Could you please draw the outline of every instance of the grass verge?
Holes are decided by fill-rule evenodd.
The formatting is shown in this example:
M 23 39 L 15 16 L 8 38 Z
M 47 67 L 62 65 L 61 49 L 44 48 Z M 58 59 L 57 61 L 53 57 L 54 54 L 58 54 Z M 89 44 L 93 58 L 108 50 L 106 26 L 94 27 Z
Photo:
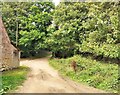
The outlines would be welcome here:
M 1 85 L 2 88 L 0 90 L 0 94 L 3 94 L 8 92 L 9 91 L 17 89 L 18 86 L 22 85 L 22 84 L 26 78 L 27 75 L 30 69 L 29 68 L 24 66 L 21 66 L 15 69 L 2 72 L 2 75 L 0 76 L 2 80 L 2 85 L 1 83 L 2 87 Z
M 71 79 L 84 84 L 87 85 L 100 89 L 110 92 L 112 92 L 117 93 L 118 91 L 118 84 L 119 86 L 118 77 L 118 66 L 117 64 L 113 64 L 107 63 L 99 62 L 90 58 L 81 57 L 80 55 L 76 55 L 76 56 L 70 58 L 64 59 L 51 59 L 49 60 L 49 64 L 59 71 L 63 76 L 67 76 L 67 77 L 71 78 Z M 76 61 L 78 66 L 77 71 L 77 73 L 74 72 L 70 66 L 69 66 L 72 61 L 73 60 L 75 60 Z

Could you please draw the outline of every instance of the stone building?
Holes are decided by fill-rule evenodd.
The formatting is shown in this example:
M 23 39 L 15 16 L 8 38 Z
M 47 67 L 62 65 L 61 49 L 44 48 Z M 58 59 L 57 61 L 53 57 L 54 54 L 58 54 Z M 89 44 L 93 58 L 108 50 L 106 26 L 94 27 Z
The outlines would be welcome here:
M 19 66 L 20 58 L 20 51 L 11 44 L 10 39 L 6 31 L 2 21 L 2 19 L 0 16 L 0 71 L 6 70 L 14 68 L 17 68 Z

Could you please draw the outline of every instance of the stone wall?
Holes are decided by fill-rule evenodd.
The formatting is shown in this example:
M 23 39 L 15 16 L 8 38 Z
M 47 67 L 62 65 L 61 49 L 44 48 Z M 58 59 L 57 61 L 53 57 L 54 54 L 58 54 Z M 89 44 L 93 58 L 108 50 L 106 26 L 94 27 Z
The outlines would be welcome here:
M 0 19 L 0 28 L 1 26 L 0 31 L 0 40 L 2 40 L 0 44 L 1 52 L 0 58 L 2 61 L 1 60 L 2 67 L 1 69 L 0 67 L 1 71 L 9 69 L 16 68 L 19 66 L 20 57 L 19 54 L 19 50 L 14 47 L 11 43 L 7 33 L 5 29 L 1 18 Z
M 2 68 L 2 32 L 0 31 L 0 68 Z M 1 30 L 1 29 L 0 29 Z

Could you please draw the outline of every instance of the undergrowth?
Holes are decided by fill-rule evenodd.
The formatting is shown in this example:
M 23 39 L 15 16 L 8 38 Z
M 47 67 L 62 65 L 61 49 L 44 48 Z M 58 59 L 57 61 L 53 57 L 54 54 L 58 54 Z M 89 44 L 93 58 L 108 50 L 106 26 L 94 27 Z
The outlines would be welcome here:
M 68 77 L 71 78 L 71 79 L 84 84 L 100 89 L 110 92 L 112 92 L 117 93 L 118 89 L 118 65 L 116 64 L 105 63 L 98 61 L 94 60 L 90 58 L 81 57 L 80 55 L 76 55 L 76 56 L 70 58 L 64 59 L 51 59 L 49 60 L 49 64 L 53 66 L 55 69 L 59 70 L 59 72 L 63 75 Z M 70 62 L 71 64 L 72 60 L 75 60 L 77 63 L 78 69 L 77 67 L 77 72 L 76 74 L 70 66 Z

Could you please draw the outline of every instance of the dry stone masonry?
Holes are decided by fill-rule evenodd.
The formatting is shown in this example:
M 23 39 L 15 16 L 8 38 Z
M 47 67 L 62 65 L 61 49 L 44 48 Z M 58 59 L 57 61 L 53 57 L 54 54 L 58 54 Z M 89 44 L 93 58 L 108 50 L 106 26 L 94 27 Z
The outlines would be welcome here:
M 19 50 L 12 45 L 9 38 L 4 26 L 2 20 L 1 16 L 0 19 L 0 71 L 11 69 L 16 68 L 19 66 L 20 57 L 20 53 Z

